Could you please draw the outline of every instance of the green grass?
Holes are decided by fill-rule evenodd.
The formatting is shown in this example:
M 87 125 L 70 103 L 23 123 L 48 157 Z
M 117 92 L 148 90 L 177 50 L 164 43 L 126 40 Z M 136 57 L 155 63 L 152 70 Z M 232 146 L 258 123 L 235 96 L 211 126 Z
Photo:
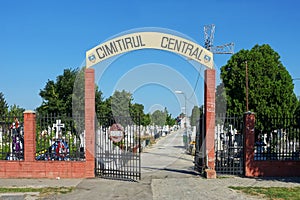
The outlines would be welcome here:
M 39 192 L 40 194 L 40 196 L 45 196 L 55 194 L 65 194 L 71 192 L 76 188 L 74 187 L 53 187 L 37 188 L 23 187 L 25 188 L 9 187 L 7 188 L 3 187 L 1 188 L 0 189 L 0 193 L 18 193 L 35 192 Z
M 261 196 L 268 199 L 275 200 L 300 200 L 300 187 L 240 187 L 230 186 L 229 188 L 240 191 L 247 194 L 255 196 Z

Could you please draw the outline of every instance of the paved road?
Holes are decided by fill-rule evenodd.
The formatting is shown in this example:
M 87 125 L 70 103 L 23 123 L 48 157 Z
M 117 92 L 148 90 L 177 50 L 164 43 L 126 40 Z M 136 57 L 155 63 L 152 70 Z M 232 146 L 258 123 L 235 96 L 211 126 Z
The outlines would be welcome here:
M 193 158 L 191 155 L 187 155 L 183 146 L 183 142 L 182 135 L 183 131 L 179 130 L 179 131 L 175 132 L 164 137 L 158 140 L 156 144 L 148 148 L 143 152 L 141 156 L 142 174 L 143 177 L 147 176 L 161 170 L 186 170 L 193 171 Z M 181 161 L 174 165 L 177 160 Z M 169 167 L 172 166 L 172 168 Z
M 49 186 L 76 186 L 76 189 L 72 193 L 48 197 L 43 199 L 87 199 L 126 199 L 135 200 L 148 199 L 159 200 L 164 199 L 168 200 L 197 199 L 258 199 L 258 197 L 250 197 L 232 190 L 227 187 L 232 186 L 262 186 L 266 187 L 275 186 L 285 187 L 300 186 L 300 178 L 270 179 L 255 179 L 236 177 L 226 177 L 209 180 L 203 178 L 193 170 L 193 157 L 186 154 L 183 148 L 182 137 L 182 132 L 178 131 L 160 139 L 156 144 L 151 147 L 146 149 L 142 156 L 142 180 L 138 182 L 134 182 L 110 180 L 97 178 L 93 179 L 63 179 L 57 180 L 41 179 L 37 180 L 27 179 L 7 179 L 1 180 L 0 185 L 13 186 L 38 186 L 42 187 Z M 31 196 L 27 196 L 28 199 L 35 199 Z

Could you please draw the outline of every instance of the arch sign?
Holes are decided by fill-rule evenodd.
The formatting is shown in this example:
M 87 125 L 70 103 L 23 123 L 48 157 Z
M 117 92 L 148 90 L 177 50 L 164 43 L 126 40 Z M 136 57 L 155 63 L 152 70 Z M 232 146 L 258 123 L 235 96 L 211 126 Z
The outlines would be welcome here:
M 86 52 L 86 67 L 88 68 L 104 60 L 120 54 L 125 53 L 131 51 L 142 49 L 156 49 L 168 51 L 179 54 L 197 62 L 213 70 L 213 53 L 209 51 L 203 47 L 191 41 L 181 37 L 165 33 L 159 32 L 137 32 L 135 33 L 128 34 L 114 38 L 99 45 Z

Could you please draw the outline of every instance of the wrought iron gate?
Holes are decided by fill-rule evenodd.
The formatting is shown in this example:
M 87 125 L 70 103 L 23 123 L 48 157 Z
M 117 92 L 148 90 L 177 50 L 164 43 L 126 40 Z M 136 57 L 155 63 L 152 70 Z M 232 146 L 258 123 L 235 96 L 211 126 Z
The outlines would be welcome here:
M 203 115 L 201 115 L 199 120 L 196 124 L 196 134 L 195 155 L 194 159 L 195 169 L 196 170 L 202 173 L 206 165 L 205 164 L 205 126 L 205 119 Z
M 216 172 L 223 174 L 240 175 L 244 175 L 244 150 L 243 145 L 244 147 L 243 126 L 243 117 L 237 116 L 227 116 L 216 116 L 216 121 L 215 144 L 215 164 Z
M 223 115 L 216 115 L 215 141 L 215 168 L 216 172 L 221 174 L 242 175 L 244 172 L 244 151 L 243 147 L 244 143 L 243 136 L 243 117 L 235 116 L 230 117 Z M 197 124 L 196 139 L 196 151 L 194 159 L 195 169 L 201 172 L 205 169 L 206 165 L 205 135 L 205 117 L 201 116 Z
M 109 119 L 105 118 L 97 119 L 100 121 L 97 129 L 96 130 L 96 168 L 95 172 L 97 176 L 105 178 L 125 180 L 132 180 L 132 181 L 141 179 L 140 140 L 140 122 L 139 118 L 125 117 L 113 117 Z

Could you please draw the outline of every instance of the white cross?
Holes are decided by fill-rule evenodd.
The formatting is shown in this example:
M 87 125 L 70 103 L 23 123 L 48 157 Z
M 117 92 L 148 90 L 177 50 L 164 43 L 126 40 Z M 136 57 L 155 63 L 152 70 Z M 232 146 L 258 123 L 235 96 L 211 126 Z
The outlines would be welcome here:
M 65 126 L 65 124 L 61 123 L 61 122 L 60 118 L 59 120 L 56 120 L 56 124 L 53 124 L 53 130 L 55 127 L 56 131 L 56 138 L 58 138 L 58 134 L 61 132 L 61 128 L 64 128 Z

